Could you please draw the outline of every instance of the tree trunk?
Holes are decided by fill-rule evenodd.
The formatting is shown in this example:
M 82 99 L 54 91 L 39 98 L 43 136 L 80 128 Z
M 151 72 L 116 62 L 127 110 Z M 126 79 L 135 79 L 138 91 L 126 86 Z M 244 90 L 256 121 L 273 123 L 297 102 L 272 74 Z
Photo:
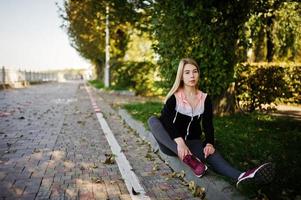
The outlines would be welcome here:
M 272 29 L 273 21 L 273 17 L 268 17 L 267 20 L 266 36 L 267 40 L 266 39 L 267 51 L 266 59 L 268 62 L 272 62 L 273 58 L 274 50 L 274 45 L 272 39 Z
M 265 57 L 264 52 L 265 42 L 264 44 L 265 36 L 264 29 L 263 25 L 261 25 L 258 37 L 256 43 L 255 41 L 254 55 L 255 59 L 254 57 L 255 62 L 257 62 L 264 61 Z
M 226 91 L 221 96 L 217 97 L 213 100 L 214 114 L 217 115 L 221 116 L 228 115 L 232 114 L 236 112 L 236 108 L 235 93 L 235 84 L 233 83 L 231 83 Z
M 102 80 L 103 82 L 104 76 L 104 68 L 103 64 L 105 63 L 101 62 L 103 61 L 97 60 L 95 63 L 96 79 L 98 80 Z

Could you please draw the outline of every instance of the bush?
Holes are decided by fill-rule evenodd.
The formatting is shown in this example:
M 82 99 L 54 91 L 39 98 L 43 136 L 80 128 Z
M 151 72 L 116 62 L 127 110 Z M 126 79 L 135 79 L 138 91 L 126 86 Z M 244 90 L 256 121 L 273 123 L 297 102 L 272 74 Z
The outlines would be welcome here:
M 282 65 L 273 63 L 269 64 L 260 63 L 256 64 L 242 63 L 236 67 L 236 73 L 235 78 L 236 84 L 236 97 L 242 107 L 246 110 L 252 112 L 257 108 L 262 109 L 262 105 L 274 103 L 278 99 L 289 101 L 296 103 L 300 103 L 300 65 Z
M 291 65 L 289 66 L 284 68 L 285 70 L 285 80 L 287 84 L 289 90 L 289 94 L 288 98 L 284 99 L 281 99 L 282 101 L 292 103 L 300 104 L 301 102 L 301 65 Z
M 124 63 L 120 63 L 119 65 L 115 65 L 115 66 L 112 70 L 112 88 L 120 88 L 124 89 L 133 90 L 138 94 L 147 96 L 152 95 L 156 95 L 161 92 L 160 91 L 155 85 L 156 84 L 155 80 L 156 66 L 153 64 L 149 62 L 128 62 Z
M 99 89 L 102 88 L 104 88 L 104 83 L 100 80 L 90 80 L 89 83 L 93 85 L 95 87 Z

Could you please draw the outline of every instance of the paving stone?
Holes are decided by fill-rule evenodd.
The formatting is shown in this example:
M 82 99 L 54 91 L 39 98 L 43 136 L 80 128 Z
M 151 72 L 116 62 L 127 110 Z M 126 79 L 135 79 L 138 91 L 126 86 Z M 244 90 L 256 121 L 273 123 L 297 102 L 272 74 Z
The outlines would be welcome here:
M 40 187 L 36 197 L 36 199 L 49 199 L 49 198 L 51 194 L 51 190 L 49 188 L 41 187 Z

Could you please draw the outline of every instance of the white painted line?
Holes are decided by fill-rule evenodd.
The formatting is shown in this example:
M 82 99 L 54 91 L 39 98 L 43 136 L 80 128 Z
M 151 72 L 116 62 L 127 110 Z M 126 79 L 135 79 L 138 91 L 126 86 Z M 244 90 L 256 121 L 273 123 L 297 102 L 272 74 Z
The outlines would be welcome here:
M 126 158 L 124 154 L 121 150 L 121 148 L 118 143 L 107 123 L 102 114 L 103 113 L 96 113 L 99 123 L 100 123 L 104 133 L 111 148 L 112 152 L 116 157 L 115 158 L 116 161 L 123 179 L 124 179 L 125 183 L 130 194 L 132 199 L 134 200 L 143 199 L 151 199 L 144 193 L 146 193 L 143 187 L 140 185 L 139 180 L 135 173 L 132 170 L 132 168 L 129 162 Z M 135 191 L 141 193 L 138 195 L 133 195 L 132 193 L 132 189 L 133 187 Z
M 105 135 L 108 142 L 111 148 L 112 153 L 115 155 L 115 159 L 118 166 L 123 179 L 124 179 L 125 183 L 130 195 L 132 200 L 150 200 L 150 197 L 146 195 L 146 193 L 144 189 L 141 185 L 138 178 L 135 173 L 134 173 L 130 164 L 123 152 L 122 153 L 121 148 L 118 143 L 111 130 L 99 109 L 95 109 L 96 115 Z M 88 87 L 85 84 L 86 91 L 88 92 L 91 102 L 92 104 L 94 100 L 94 99 Z M 136 195 L 135 196 L 132 192 L 132 188 L 133 189 L 140 194 Z

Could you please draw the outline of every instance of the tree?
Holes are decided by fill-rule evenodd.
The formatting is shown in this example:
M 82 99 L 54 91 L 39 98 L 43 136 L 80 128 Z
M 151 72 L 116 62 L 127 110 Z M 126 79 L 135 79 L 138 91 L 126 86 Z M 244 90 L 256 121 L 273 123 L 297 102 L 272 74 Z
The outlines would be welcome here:
M 295 2 L 283 2 L 275 13 L 275 22 L 273 25 L 273 41 L 275 45 L 275 59 L 280 60 L 286 60 L 295 61 L 299 58 L 301 58 L 301 25 L 300 27 L 301 19 L 301 3 Z
M 131 24 L 134 25 L 138 18 L 137 14 L 134 10 L 132 4 L 125 0 L 115 0 L 111 1 L 107 0 L 80 0 L 82 1 L 65 0 L 63 8 L 60 8 L 61 18 L 63 19 L 63 23 L 62 27 L 67 31 L 72 45 L 80 54 L 80 55 L 89 60 L 95 65 L 99 80 L 103 78 L 103 73 L 105 61 L 105 21 L 106 7 L 110 6 L 110 27 L 112 30 L 110 33 L 110 49 L 112 65 L 116 64 L 124 55 L 128 39 L 128 30 Z
M 244 39 L 246 42 L 251 41 L 248 47 L 253 49 L 255 54 L 255 62 L 266 61 L 270 62 L 280 60 L 286 60 L 297 61 L 299 52 L 301 39 L 301 30 L 300 26 L 301 18 L 301 6 L 300 2 L 292 1 L 271 0 L 269 1 L 257 1 L 256 5 L 250 15 L 249 19 L 245 25 L 245 35 Z
M 239 31 L 248 18 L 248 15 L 252 7 L 254 1 L 246 0 L 225 1 L 213 0 L 209 1 L 205 0 L 200 1 L 188 0 L 184 1 L 180 0 L 167 0 L 163 1 L 144 1 L 137 3 L 145 11 L 146 21 L 150 23 L 149 30 L 156 41 L 154 49 L 160 56 L 159 61 L 160 69 L 163 80 L 163 85 L 166 89 L 170 88 L 175 76 L 178 63 L 181 58 L 186 57 L 191 57 L 197 60 L 200 65 L 201 71 L 201 88 L 212 95 L 217 105 L 221 100 L 230 84 L 233 80 L 234 66 L 237 62 L 237 58 L 235 54 L 235 50 L 240 43 L 238 43 L 239 35 Z M 231 108 L 224 108 L 233 111 L 234 106 L 233 95 L 226 99 L 228 104 L 232 104 Z

